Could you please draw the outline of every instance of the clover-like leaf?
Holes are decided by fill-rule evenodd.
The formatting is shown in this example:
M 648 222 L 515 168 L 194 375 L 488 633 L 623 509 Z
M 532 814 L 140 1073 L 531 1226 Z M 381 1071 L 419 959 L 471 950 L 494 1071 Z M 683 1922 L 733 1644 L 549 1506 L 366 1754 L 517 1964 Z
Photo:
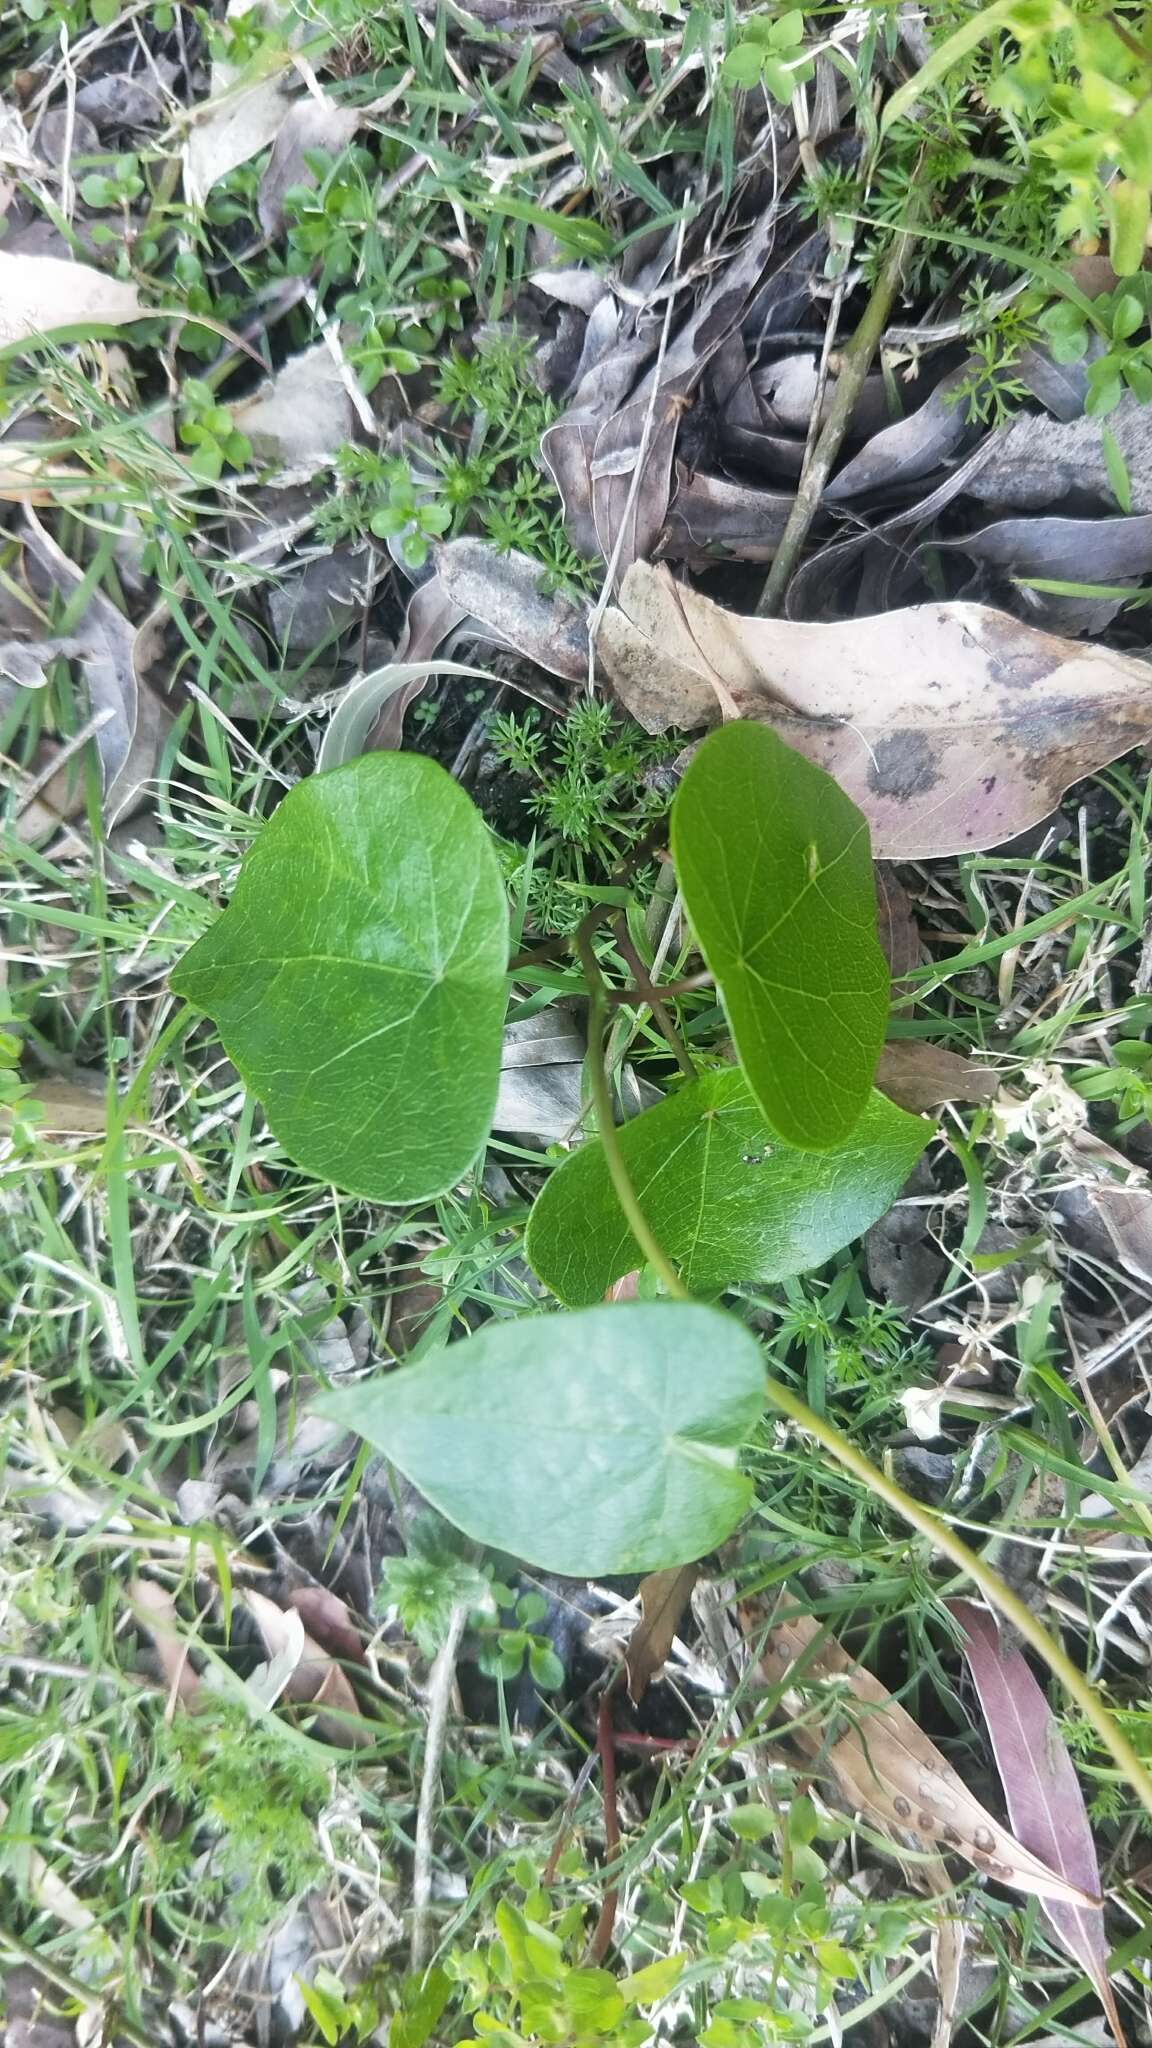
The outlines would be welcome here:
M 321 1397 L 316 1411 L 359 1433 L 396 1465 L 439 1511 L 470 1537 L 545 1569 L 574 1577 L 653 1571 L 695 1560 L 728 1537 L 750 1504 L 751 1485 L 738 1469 L 737 1455 L 763 1408 L 764 1371 L 758 1344 L 742 1324 L 719 1310 L 692 1304 L 656 1303 L 621 1305 L 486 1324 L 476 1336 L 429 1354 L 420 1363 Z
M 271 1127 L 290 1156 L 309 1171 L 355 1194 L 394 1204 L 421 1200 L 447 1189 L 467 1170 L 487 1135 L 496 1097 L 506 993 L 507 907 L 490 832 L 470 799 L 434 761 L 414 755 L 378 752 L 296 785 L 261 832 L 244 863 L 230 906 L 177 966 L 173 988 L 213 1017 L 230 1058 L 265 1107 Z
M 864 1112 L 888 1016 L 890 975 L 876 935 L 875 892 L 867 821 L 833 779 L 758 723 L 738 721 L 717 728 L 699 747 L 678 790 L 672 813 L 672 847 L 680 889 L 703 956 L 718 985 L 744 1072 L 772 1132 L 799 1149 L 818 1150 L 842 1144 Z
M 715 1294 L 738 1282 L 771 1282 L 812 1268 L 871 1226 L 890 1206 L 926 1143 L 932 1127 L 873 1092 L 849 1138 L 839 1148 L 809 1153 L 782 1144 L 773 1137 L 739 1069 L 709 1072 L 623 1125 L 616 1138 L 642 1209 L 659 1243 L 694 1294 Z M 526 1252 L 538 1276 L 565 1302 L 576 1307 L 600 1300 L 615 1281 L 641 1263 L 642 1255 L 619 1207 L 599 1139 L 576 1149 L 550 1177 L 530 1214 Z

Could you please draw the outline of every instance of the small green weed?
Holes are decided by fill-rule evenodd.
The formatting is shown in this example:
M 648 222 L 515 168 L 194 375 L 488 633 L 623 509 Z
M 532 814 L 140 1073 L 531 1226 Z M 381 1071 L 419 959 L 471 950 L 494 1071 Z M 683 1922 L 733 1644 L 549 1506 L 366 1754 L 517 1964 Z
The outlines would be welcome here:
M 289 1736 L 274 1717 L 254 1719 L 240 1709 L 215 1702 L 204 1712 L 176 1717 L 165 1736 L 171 1757 L 165 1772 L 171 1798 L 186 1815 L 193 1834 L 206 1827 L 210 1838 L 197 1886 L 194 1910 L 210 1918 L 220 1915 L 231 1936 L 243 1948 L 254 1948 L 291 1901 L 324 1877 L 326 1867 L 317 1847 L 316 1818 L 332 1793 L 333 1776 Z M 196 1851 L 186 1832 L 172 1840 L 158 1827 L 149 1836 L 161 1896 L 170 1887 L 185 1889 Z

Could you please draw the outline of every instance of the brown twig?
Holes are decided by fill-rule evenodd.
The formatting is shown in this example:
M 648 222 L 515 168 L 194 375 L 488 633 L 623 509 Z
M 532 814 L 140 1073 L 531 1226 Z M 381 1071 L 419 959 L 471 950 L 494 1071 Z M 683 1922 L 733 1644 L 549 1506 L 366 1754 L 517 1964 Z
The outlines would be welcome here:
M 600 1759 L 606 1859 L 610 1867 L 620 1845 L 620 1831 L 616 1792 L 615 1737 L 612 1715 L 612 1695 L 619 1678 L 618 1671 L 606 1687 L 598 1708 L 596 1747 Z M 618 1887 L 613 1880 L 605 1892 L 596 1926 L 588 1945 L 585 1960 L 590 1967 L 602 1964 L 611 1944 L 618 1903 Z
M 625 919 L 621 913 L 614 922 L 614 932 L 617 948 L 635 977 L 637 999 L 648 1008 L 664 1036 L 682 1073 L 690 1080 L 696 1079 L 696 1070 L 679 1031 L 674 1023 L 664 1000 L 665 990 L 659 989 L 652 983 L 645 965 L 627 933 Z

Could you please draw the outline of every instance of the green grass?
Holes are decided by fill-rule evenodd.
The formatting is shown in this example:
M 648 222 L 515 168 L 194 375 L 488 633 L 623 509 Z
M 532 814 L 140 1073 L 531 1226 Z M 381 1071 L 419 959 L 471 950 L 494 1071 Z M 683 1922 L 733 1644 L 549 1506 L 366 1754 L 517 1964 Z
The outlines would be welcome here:
M 761 166 L 721 67 L 742 33 L 736 11 L 695 1 L 681 16 L 619 7 L 598 40 L 603 92 L 557 90 L 517 48 L 458 44 L 405 5 L 316 0 L 313 57 L 345 104 L 395 100 L 289 204 L 281 243 L 262 236 L 251 163 L 188 208 L 166 130 L 97 171 L 141 216 L 130 250 L 115 219 L 96 256 L 135 275 L 157 315 L 114 352 L 104 340 L 3 353 L 0 390 L 16 440 L 29 407 L 47 424 L 39 458 L 64 470 L 41 513 L 63 548 L 126 613 L 164 603 L 179 701 L 146 814 L 106 831 L 92 743 L 76 751 L 74 821 L 31 841 L 18 830 L 21 779 L 82 729 L 89 710 L 68 664 L 0 710 L 8 804 L 0 850 L 6 1131 L 0 1165 L 5 1487 L 0 1520 L 0 1958 L 36 1962 L 65 2011 L 97 2010 L 109 2033 L 148 2041 L 173 1997 L 225 2010 L 231 1976 L 309 1891 L 368 1974 L 351 2029 L 401 2014 L 401 2042 L 526 2033 L 509 1905 L 553 1936 L 560 1990 L 580 1967 L 610 1877 L 619 1889 L 613 1969 L 685 1954 L 658 2023 L 717 2048 L 826 2035 L 836 1985 L 880 2015 L 916 1977 L 935 1912 L 869 1832 L 820 1802 L 769 1727 L 773 1701 L 701 1643 L 698 1666 L 674 1664 L 670 1713 L 686 1747 L 620 1751 L 621 1851 L 607 1854 L 599 1780 L 577 1781 L 594 1736 L 588 1698 L 548 1694 L 526 1734 L 490 1686 L 447 1747 L 437 1833 L 436 1931 L 446 2004 L 433 2019 L 405 1971 L 404 1932 L 425 1729 L 425 1663 L 384 1598 L 361 1695 L 372 1746 L 349 1752 L 320 1743 L 305 1710 L 266 1712 L 249 1684 L 261 1652 L 236 1618 L 238 1593 L 264 1583 L 276 1542 L 313 1517 L 329 1557 L 357 1517 L 357 1468 L 310 1469 L 291 1449 L 310 1387 L 331 1371 L 334 1318 L 362 1318 L 374 1355 L 390 1358 L 404 1290 L 416 1279 L 441 1291 L 417 1349 L 536 1300 L 519 1243 L 541 1153 L 494 1141 L 487 1176 L 413 1214 L 380 1211 L 311 1182 L 283 1156 L 204 1023 L 171 997 L 167 972 L 227 897 L 259 823 L 315 757 L 309 668 L 243 628 L 247 598 L 279 573 L 247 566 L 233 516 L 259 503 L 260 478 L 229 417 L 259 373 L 237 338 L 260 309 L 255 348 L 278 363 L 340 320 L 366 397 L 405 389 L 438 408 L 428 459 L 344 447 L 317 480 L 310 514 L 320 543 L 394 538 L 414 560 L 437 529 L 482 533 L 532 554 L 551 583 L 597 593 L 598 579 L 569 547 L 537 445 L 550 405 L 531 378 L 531 348 L 505 336 L 469 359 L 459 340 L 477 321 L 507 322 L 542 228 L 569 259 L 617 264 L 638 242 L 746 194 Z M 951 1107 L 930 1152 L 934 1188 L 917 1197 L 942 1263 L 934 1300 L 907 1316 L 877 1300 L 858 1246 L 816 1276 L 741 1300 L 778 1374 L 883 1461 L 945 1342 L 990 1377 L 945 1399 L 959 1442 L 944 1510 L 977 1549 L 1043 1568 L 1049 1606 L 1103 1655 L 1140 1753 L 1152 1752 L 1132 1617 L 1112 1609 L 1118 1584 L 1077 1480 L 1083 1397 L 1066 1367 L 1065 1309 L 1106 1348 L 1141 1311 L 1144 1290 L 1114 1257 L 1056 1241 L 1050 1203 L 1068 1177 L 1057 1139 L 1071 1121 L 1119 1142 L 1148 1121 L 1152 1073 L 1112 1048 L 1146 1043 L 1150 999 L 1136 984 L 1147 922 L 1148 788 L 1139 762 L 1114 767 L 1066 804 L 1068 827 L 1041 855 L 984 855 L 903 871 L 931 949 L 919 1010 L 897 1030 L 993 1059 L 1021 1114 Z M 869 177 L 831 171 L 803 189 L 812 217 L 839 224 L 869 276 L 916 171 L 938 195 L 908 283 L 912 304 L 959 280 L 1002 396 L 1044 309 L 1046 271 L 1100 218 L 1058 219 L 1059 176 L 1016 111 L 973 140 L 973 107 L 1001 60 L 988 45 L 933 89 L 916 124 L 877 143 L 868 109 L 895 22 L 880 8 L 839 71 L 868 146 Z M 982 1769 L 941 1599 L 951 1588 L 923 1544 L 788 1428 L 767 1424 L 749 1453 L 758 1509 L 727 1566 L 750 1595 L 786 1594 L 878 1666 L 955 1762 Z M 661 811 L 664 750 L 581 702 L 565 723 L 493 706 L 482 741 L 502 765 L 500 835 L 524 945 L 568 933 Z M 1075 2030 L 1091 2001 L 1034 1909 L 960 1879 L 961 1908 L 991 1975 L 969 2026 L 980 2042 Z M 645 864 L 600 931 L 599 960 L 615 989 L 633 983 L 635 958 L 677 982 L 693 964 L 664 873 Z M 1070 1732 L 1115 1871 L 1118 1933 L 1133 1982 L 1147 1970 L 1148 1898 L 1118 1857 L 1140 1818 L 1083 1730 Z M 207 1718 L 175 1711 L 127 1590 L 141 1573 L 167 1588 L 219 1696 Z M 115 19 L 75 0 L 6 18 L 0 48 L 11 67 L 56 62 L 61 27 L 80 50 L 112 35 Z M 980 241 L 1010 246 L 1039 285 L 981 327 Z M 666 1041 L 645 1009 L 617 1009 L 612 1051 L 658 1081 L 669 1071 Z M 581 984 L 561 948 L 517 978 L 519 1015 Z M 983 1219 L 1030 1243 L 1004 1302 L 978 1249 Z M 692 1049 L 715 1054 L 724 1026 L 711 991 L 670 999 Z M 185 1519 L 178 1493 L 240 1469 L 248 1494 L 226 1513 Z M 195 10 L 187 24 L 220 54 L 259 60 L 262 32 L 230 33 Z M 461 714 L 445 687 L 408 731 L 434 752 Z M 92 1087 L 84 1132 L 59 1133 L 62 1084 Z M 1135 1551 L 1146 1514 L 1105 1476 L 1121 1538 Z M 20 178 L 21 199 L 59 221 L 53 187 Z M 768 1833 L 734 1817 L 759 1800 L 779 1820 Z M 807 15 L 813 48 L 837 20 L 822 7 Z M 45 628 L 67 630 L 68 606 L 46 603 Z M 379 201 L 416 150 L 418 174 Z M 173 412 L 175 447 L 148 431 Z M 125 535 L 145 584 L 126 581 Z M 968 10 L 935 9 L 941 35 Z M 1011 1386 L 1015 1410 L 979 1405 Z

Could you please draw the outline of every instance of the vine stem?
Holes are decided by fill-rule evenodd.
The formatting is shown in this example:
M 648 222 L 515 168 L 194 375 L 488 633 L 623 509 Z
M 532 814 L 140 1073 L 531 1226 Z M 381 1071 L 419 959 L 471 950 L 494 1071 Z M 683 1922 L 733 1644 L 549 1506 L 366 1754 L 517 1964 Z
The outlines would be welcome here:
M 821 502 L 822 496 L 888 321 L 913 235 L 907 226 L 894 236 L 859 324 L 844 350 L 828 415 L 806 464 L 756 612 L 757 617 L 774 617 L 778 613 Z
M 576 945 L 589 989 L 588 1060 L 592 1098 L 597 1120 L 597 1130 L 616 1197 L 644 1258 L 658 1275 L 670 1296 L 687 1301 L 692 1297 L 656 1239 L 644 1215 L 621 1152 L 604 1050 L 608 1010 L 606 985 L 594 950 L 591 934 L 581 927 L 576 934 Z
M 1146 1809 L 1152 1816 L 1152 1777 L 1093 1686 L 1046 1627 L 989 1563 L 972 1550 L 941 1517 L 919 1503 L 861 1452 L 835 1425 L 816 1413 L 789 1388 L 767 1376 L 764 1389 L 769 1403 L 817 1442 L 848 1471 L 957 1566 L 1040 1657 L 1084 1715 Z M 591 1090 L 601 1144 L 616 1197 L 641 1252 L 672 1298 L 690 1302 L 691 1293 L 660 1245 L 644 1215 L 620 1148 L 604 1054 L 608 1009 L 606 985 L 593 949 L 591 933 L 579 932 L 576 941 L 590 992 L 588 1051 Z

